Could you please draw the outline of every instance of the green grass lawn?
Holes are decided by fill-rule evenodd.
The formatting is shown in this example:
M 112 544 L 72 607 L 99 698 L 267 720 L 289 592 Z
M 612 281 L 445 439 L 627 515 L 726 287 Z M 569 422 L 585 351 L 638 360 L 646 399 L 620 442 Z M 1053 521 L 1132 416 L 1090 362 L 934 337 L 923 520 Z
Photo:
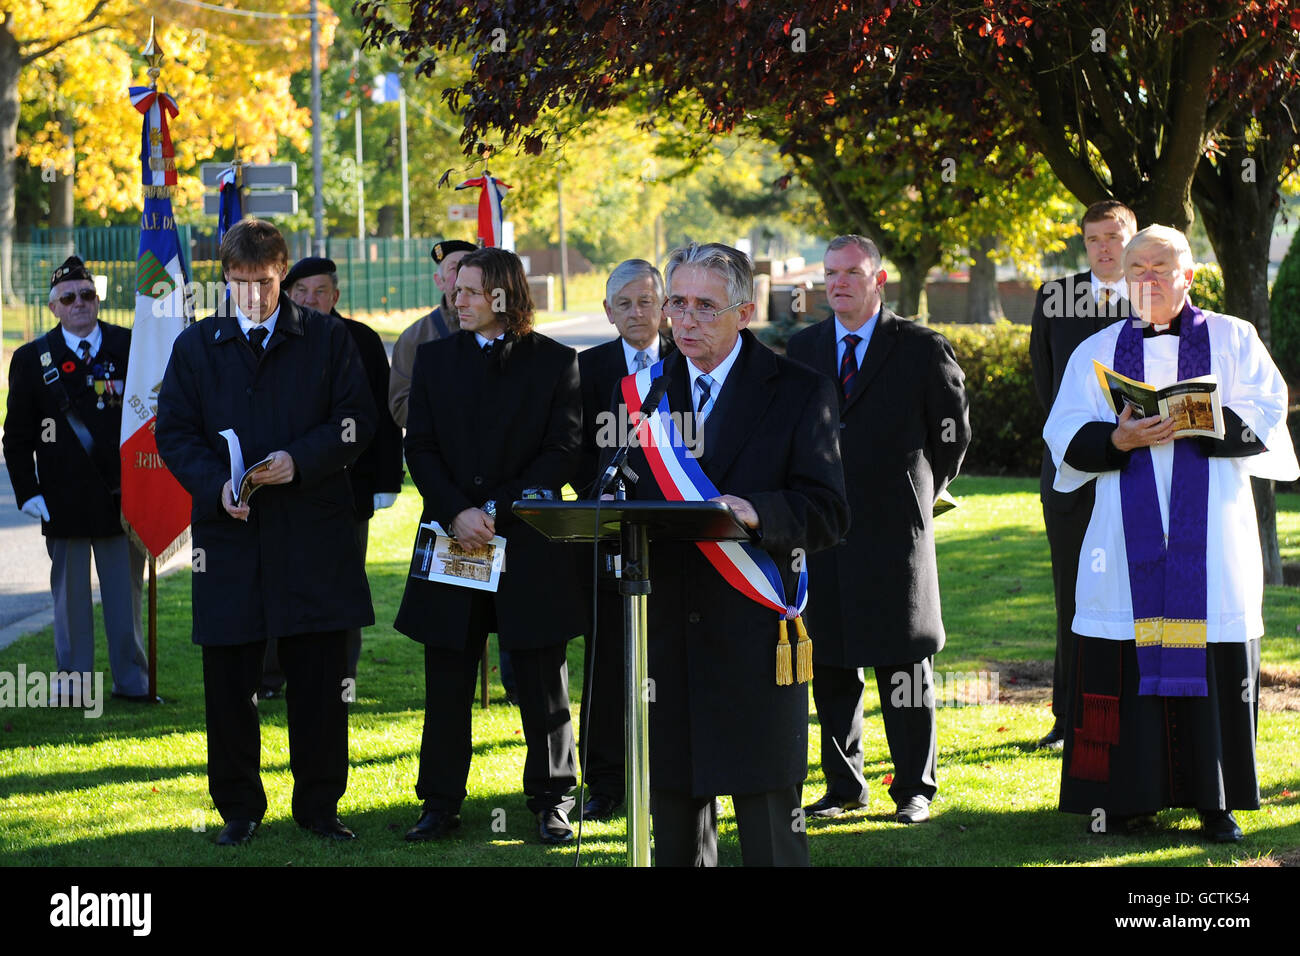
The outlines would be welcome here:
M 524 749 L 517 708 L 504 705 L 494 669 L 492 708 L 474 713 L 475 753 L 461 831 L 441 844 L 409 846 L 400 838 L 419 813 L 414 788 L 423 712 L 422 649 L 390 627 L 401 592 L 418 513 L 418 497 L 409 485 L 396 508 L 380 513 L 371 525 L 369 572 L 380 624 L 367 631 L 350 727 L 351 773 L 339 814 L 361 837 L 349 846 L 328 845 L 300 831 L 288 816 L 291 787 L 283 699 L 262 702 L 263 777 L 269 802 L 266 825 L 249 847 L 231 852 L 211 844 L 221 823 L 207 794 L 200 654 L 189 641 L 189 572 L 173 574 L 160 587 L 159 689 L 168 703 L 154 708 L 109 701 L 98 720 L 63 710 L 15 709 L 0 712 L 0 862 L 11 865 L 568 865 L 573 850 L 542 848 L 520 791 Z M 867 812 L 809 825 L 814 865 L 1230 864 L 1300 847 L 1300 711 L 1261 712 L 1258 753 L 1263 809 L 1238 815 L 1247 837 L 1239 847 L 1211 847 L 1198 840 L 1195 815 L 1173 810 L 1162 814 L 1163 832 L 1137 838 L 1086 835 L 1084 818 L 1057 813 L 1060 756 L 1030 748 L 1052 722 L 1041 678 L 1050 672 L 1054 619 L 1047 550 L 1034 480 L 962 478 L 952 488 L 962 507 L 939 520 L 939 554 L 949 646 L 936 660 L 937 672 L 996 671 L 1007 703 L 939 709 L 940 787 L 931 824 L 908 829 L 892 823 L 884 778 L 891 770 L 873 682 L 869 681 L 865 747 L 871 802 Z M 1300 668 L 1300 589 L 1270 588 L 1266 595 L 1264 659 L 1269 668 Z M 49 629 L 0 652 L 0 671 L 50 670 L 54 663 Z M 621 818 L 585 828 L 584 857 L 591 863 L 621 864 L 626 822 Z M 722 800 L 720 861 L 738 865 L 740 856 L 729 800 Z M 804 795 L 811 801 L 825 789 L 817 759 L 820 728 L 810 710 L 810 772 Z M 1292 549 L 1300 546 L 1300 495 L 1279 500 Z M 570 644 L 570 686 L 575 716 L 581 683 L 582 644 Z M 102 638 L 97 666 L 108 669 Z

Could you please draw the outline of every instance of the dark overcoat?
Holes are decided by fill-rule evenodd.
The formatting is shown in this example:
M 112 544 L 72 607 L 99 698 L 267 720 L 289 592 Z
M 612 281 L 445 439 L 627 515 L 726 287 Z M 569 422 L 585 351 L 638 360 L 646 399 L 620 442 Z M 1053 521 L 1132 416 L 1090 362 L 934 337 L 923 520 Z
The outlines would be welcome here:
M 507 334 L 504 346 L 490 358 L 484 355 L 473 332 L 464 329 L 447 338 L 425 343 L 417 348 L 409 399 L 405 446 L 408 469 L 424 500 L 421 522 L 436 521 L 449 532 L 456 514 L 496 501 L 496 532 L 506 539 L 505 567 L 493 598 L 499 641 L 506 649 L 547 647 L 579 635 L 585 627 L 573 561 L 564 544 L 552 543 L 515 516 L 510 507 L 529 488 L 549 488 L 558 499 L 562 486 L 575 477 L 581 443 L 582 413 L 576 352 L 539 333 Z M 474 590 L 408 577 L 395 629 L 426 645 L 458 650 L 464 647 Z
M 932 509 L 937 497 L 957 473 L 971 437 L 963 375 L 949 343 L 939 333 L 882 309 L 847 401 L 839 387 L 841 449 L 853 525 L 842 544 L 810 559 L 809 619 L 816 663 L 848 668 L 917 662 L 941 650 L 945 640 L 934 542 Z M 791 337 L 787 354 L 839 382 L 834 318 L 829 318 Z
M 51 521 L 42 522 L 42 534 L 57 538 L 109 537 L 123 533 L 120 517 L 120 443 L 122 390 L 125 382 L 131 334 L 128 329 L 100 322 L 102 345 L 88 365 L 69 349 L 59 327 L 15 351 L 10 366 L 8 406 L 4 424 L 3 451 L 18 507 L 36 495 L 44 495 Z M 94 464 L 63 416 L 57 390 L 45 381 L 46 376 L 55 377 L 93 439 Z M 109 382 L 102 409 L 93 379 Z M 52 426 L 53 441 L 44 440 Z M 50 357 L 47 365 L 40 360 L 47 353 Z
M 390 368 L 385 348 L 379 335 L 364 323 L 343 317 L 334 311 L 333 316 L 342 320 L 353 340 L 376 407 L 377 422 L 374 436 L 349 469 L 357 518 L 370 519 L 374 512 L 373 499 L 377 492 L 400 493 L 404 478 L 401 428 L 396 424 L 388 407 Z
M 802 783 L 807 773 L 808 684 L 776 685 L 777 614 L 733 589 L 694 544 L 665 542 L 650 545 L 648 676 L 653 682 L 650 712 L 650 786 L 701 795 L 762 793 Z M 719 492 L 750 500 L 760 517 L 761 545 L 782 571 L 788 600 L 795 596 L 797 548 L 809 553 L 832 546 L 845 533 L 849 521 L 837 436 L 837 418 L 832 384 L 799 364 L 777 356 L 745 329 L 741 351 L 706 422 L 700 466 Z M 664 359 L 670 410 L 692 418 L 687 360 L 677 351 Z M 627 460 L 641 477 L 629 496 L 644 500 L 664 500 L 642 448 L 635 447 Z
M 282 292 L 276 326 L 259 359 L 232 314 L 208 317 L 184 330 L 175 342 L 159 395 L 156 438 L 163 461 L 193 498 L 192 527 L 196 569 L 192 577 L 194 642 L 203 645 L 231 645 L 278 637 L 362 627 L 375 621 L 356 532 L 356 517 L 347 469 L 374 434 L 376 412 L 354 343 L 340 320 L 296 305 Z M 277 449 L 291 454 L 297 472 L 291 484 L 262 486 L 251 499 L 248 522 L 230 517 L 221 505 L 221 489 L 230 476 L 230 462 L 223 429 L 233 429 L 240 440 L 245 463 L 251 465 Z
M 1127 300 L 1112 303 L 1104 310 L 1092 295 L 1091 272 L 1086 271 L 1066 278 L 1045 283 L 1038 291 L 1031 320 L 1030 355 L 1036 394 L 1045 413 L 1049 412 L 1057 394 L 1070 356 L 1085 339 L 1127 315 Z M 1090 481 L 1084 488 L 1071 492 L 1058 492 L 1052 486 L 1057 472 L 1044 442 L 1040 479 L 1040 500 L 1054 512 L 1069 513 L 1082 506 L 1085 517 L 1091 513 L 1095 484 Z
M 578 355 L 582 392 L 584 433 L 581 463 L 575 486 L 579 495 L 586 493 L 598 474 L 597 466 L 604 450 L 597 446 L 601 433 L 601 414 L 609 411 L 611 400 L 615 387 L 628 373 L 622 338 L 617 337 L 610 341 L 583 351 Z M 671 340 L 661 333 L 659 339 L 660 359 L 665 358 L 673 349 Z

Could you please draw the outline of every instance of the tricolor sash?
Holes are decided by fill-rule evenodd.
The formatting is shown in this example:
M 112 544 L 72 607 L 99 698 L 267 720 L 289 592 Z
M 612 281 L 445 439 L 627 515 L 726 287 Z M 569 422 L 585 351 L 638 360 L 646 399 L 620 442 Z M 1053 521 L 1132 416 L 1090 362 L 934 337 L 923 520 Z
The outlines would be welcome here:
M 1169 498 L 1169 531 L 1167 541 L 1163 532 L 1150 448 L 1135 448 L 1120 476 L 1121 501 L 1140 678 L 1139 695 L 1206 696 L 1207 540 L 1209 460 L 1197 441 L 1175 440 L 1173 469 Z M 1202 312 L 1187 302 L 1181 314 L 1178 347 L 1178 380 L 1209 374 L 1211 366 L 1208 327 Z M 1126 321 L 1118 337 L 1114 354 L 1115 370 L 1141 382 L 1145 373 L 1142 324 Z
M 697 547 L 728 584 L 745 596 L 778 614 L 777 684 L 786 685 L 811 680 L 812 644 L 800 615 L 807 603 L 807 566 L 800 566 L 794 605 L 787 602 L 783 579 L 775 561 L 765 550 L 746 542 L 726 541 L 722 542 L 696 542 Z M 650 416 L 641 417 L 638 410 L 643 406 L 653 380 L 662 374 L 664 361 L 622 379 L 620 389 L 624 403 L 631 412 L 635 434 L 646 456 L 658 487 L 667 501 L 705 501 L 721 495 L 690 451 L 672 420 L 666 392 Z M 793 621 L 797 634 L 797 667 L 791 667 L 791 649 L 787 632 L 787 620 Z

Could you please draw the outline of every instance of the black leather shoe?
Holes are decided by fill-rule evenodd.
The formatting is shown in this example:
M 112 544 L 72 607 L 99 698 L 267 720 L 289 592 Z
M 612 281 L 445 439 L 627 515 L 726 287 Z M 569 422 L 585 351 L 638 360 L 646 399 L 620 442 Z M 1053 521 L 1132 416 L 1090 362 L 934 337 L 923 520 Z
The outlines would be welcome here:
M 539 835 L 542 842 L 551 845 L 559 845 L 571 842 L 574 838 L 574 833 L 566 812 L 561 808 L 557 807 L 538 813 Z
M 930 819 L 930 801 L 922 796 L 912 796 L 896 807 L 896 822 L 903 824 L 914 824 L 926 822 Z
M 583 807 L 583 820 L 599 821 L 611 818 L 620 801 L 612 797 L 601 794 L 593 794 L 586 802 Z
M 1201 821 L 1203 834 L 1206 839 L 1218 843 L 1237 843 L 1243 839 L 1243 833 L 1230 811 L 1222 810 L 1212 810 L 1210 811 L 1198 811 Z
M 855 800 L 842 801 L 832 796 L 828 793 L 812 804 L 804 808 L 806 816 L 814 816 L 820 818 L 833 818 L 848 812 L 865 807 L 866 803 Z
M 1043 749 L 1062 750 L 1064 743 L 1064 731 L 1060 724 L 1056 723 L 1047 734 L 1040 739 L 1036 744 L 1037 748 Z
M 436 840 L 441 838 L 460 826 L 460 818 L 458 814 L 448 810 L 440 809 L 424 810 L 416 824 L 405 833 L 405 840 L 409 842 L 422 842 Z
M 247 844 L 251 839 L 259 826 L 259 822 L 245 819 L 233 819 L 225 823 L 217 838 L 216 844 L 220 846 L 241 846 Z
M 300 823 L 299 825 L 313 834 L 325 838 L 341 841 L 348 841 L 356 839 L 356 834 L 336 817 L 307 823 Z

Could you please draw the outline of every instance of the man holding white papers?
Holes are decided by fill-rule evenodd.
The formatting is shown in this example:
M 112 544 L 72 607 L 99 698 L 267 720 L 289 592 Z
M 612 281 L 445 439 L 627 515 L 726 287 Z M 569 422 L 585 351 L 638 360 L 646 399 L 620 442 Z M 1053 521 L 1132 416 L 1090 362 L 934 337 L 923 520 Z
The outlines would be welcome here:
M 374 617 L 356 530 L 351 488 L 346 470 L 373 436 L 377 414 L 353 341 L 340 320 L 298 306 L 279 289 L 288 267 L 287 246 L 274 225 L 248 218 L 228 230 L 221 244 L 222 267 L 230 295 L 214 315 L 189 327 L 177 338 L 159 395 L 156 437 L 163 461 L 193 498 L 193 639 L 203 650 L 210 794 L 226 824 L 217 841 L 224 846 L 248 842 L 268 806 L 259 775 L 260 745 L 256 698 L 267 638 L 278 638 L 280 661 L 288 681 L 287 714 L 294 788 L 292 814 L 298 825 L 327 838 L 349 840 L 355 835 L 337 819 L 336 806 L 346 789 L 348 767 L 345 630 L 374 623 Z M 271 460 L 251 477 L 260 488 L 250 502 L 237 503 L 232 490 L 230 451 L 221 433 L 229 428 L 238 436 L 245 464 Z
M 1186 238 L 1176 230 L 1154 225 L 1138 233 L 1124 249 L 1125 271 L 1137 320 L 1116 323 L 1082 342 L 1071 358 L 1043 434 L 1057 469 L 1054 488 L 1068 492 L 1096 479 L 1096 501 L 1080 554 L 1073 629 L 1078 636 L 1077 669 L 1069 698 L 1060 808 L 1089 816 L 1092 832 L 1128 832 L 1153 823 L 1152 815 L 1166 806 L 1198 809 L 1206 839 L 1233 843 L 1243 836 L 1230 811 L 1259 808 L 1255 755 L 1263 579 L 1250 476 L 1290 481 L 1300 474 L 1286 425 L 1286 385 L 1252 326 L 1232 316 L 1200 311 L 1186 298 L 1194 270 Z M 1173 419 L 1135 418 L 1128 407 L 1116 420 L 1094 370 L 1094 360 L 1157 388 L 1195 376 L 1212 375 L 1221 390 L 1225 438 L 1173 438 Z
M 472 751 L 471 708 L 479 658 L 491 631 L 512 656 L 527 753 L 522 784 L 543 843 L 563 843 L 574 838 L 568 819 L 576 777 L 576 760 L 568 697 L 566 643 L 585 629 L 572 554 L 515 518 L 512 502 L 529 495 L 558 498 L 562 486 L 576 475 L 582 439 L 582 413 L 576 352 L 532 330 L 533 305 L 519 257 L 500 248 L 484 248 L 467 254 L 460 263 L 453 296 L 461 329 L 456 334 L 418 346 L 412 374 L 405 445 L 407 465 L 424 501 L 421 523 L 437 522 L 467 548 L 478 548 L 498 535 L 506 540 L 505 564 L 495 593 L 409 576 L 395 628 L 425 646 L 426 709 L 416 793 L 423 803 L 421 816 L 405 837 L 413 843 L 441 838 L 459 825 Z

